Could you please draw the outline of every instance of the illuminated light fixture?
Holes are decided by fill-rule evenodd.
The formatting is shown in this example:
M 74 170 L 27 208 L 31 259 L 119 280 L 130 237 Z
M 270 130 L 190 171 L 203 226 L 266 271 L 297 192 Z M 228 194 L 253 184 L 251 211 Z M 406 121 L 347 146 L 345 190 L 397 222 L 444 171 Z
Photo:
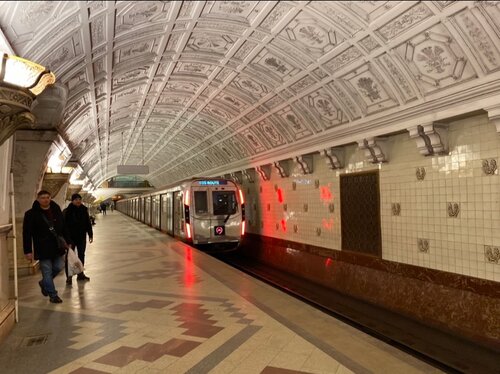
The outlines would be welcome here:
M 31 112 L 33 101 L 37 95 L 41 94 L 48 85 L 55 83 L 55 75 L 44 67 L 28 60 L 12 55 L 0 52 L 0 146 L 12 136 L 17 129 L 23 126 L 34 126 L 35 122 L 35 117 Z
M 241 232 L 241 236 L 244 236 L 245 232 L 245 223 L 247 222 L 243 221 L 242 220 Z
M 186 191 L 184 197 L 184 203 L 187 207 L 188 206 L 190 205 L 190 196 L 189 191 Z
M 238 189 L 240 200 L 240 204 L 244 204 L 244 199 L 243 194 L 241 189 Z
M 191 227 L 189 223 L 186 223 L 186 228 L 187 238 L 190 239 L 192 238 L 191 229 Z
M 29 90 L 32 94 L 36 96 L 42 93 L 47 86 L 55 83 L 55 75 L 44 67 L 35 63 L 17 56 L 10 55 L 3 53 L 2 60 L 0 66 L 0 81 L 4 84 L 10 85 L 17 88 L 24 88 Z

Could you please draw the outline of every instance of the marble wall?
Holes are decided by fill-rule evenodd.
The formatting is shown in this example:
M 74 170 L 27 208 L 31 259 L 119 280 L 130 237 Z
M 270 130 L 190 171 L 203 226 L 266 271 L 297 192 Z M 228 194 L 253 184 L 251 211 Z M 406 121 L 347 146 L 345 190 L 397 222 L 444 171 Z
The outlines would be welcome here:
M 11 223 L 10 185 L 10 174 L 12 158 L 13 142 L 12 136 L 0 146 L 0 343 L 11 329 L 14 323 L 13 285 L 10 281 L 10 276 L 8 256 L 9 241 L 12 241 L 8 236 L 12 234 Z
M 382 248 L 382 259 L 500 282 L 500 230 L 500 178 L 496 167 L 500 154 L 500 137 L 486 115 L 478 115 L 448 123 L 448 155 L 424 156 L 420 155 L 415 141 L 407 133 L 391 136 L 384 139 L 388 162 L 381 164 L 371 164 L 357 145 L 343 146 L 344 168 L 331 171 L 323 155 L 316 154 L 313 158 L 313 173 L 304 175 L 298 166 L 289 162 L 290 176 L 283 179 L 274 167 L 267 182 L 258 177 L 252 184 L 243 177 L 243 186 L 247 198 L 248 232 L 274 238 L 285 239 L 335 250 L 341 250 L 341 227 L 339 179 L 342 174 L 378 169 L 380 177 Z

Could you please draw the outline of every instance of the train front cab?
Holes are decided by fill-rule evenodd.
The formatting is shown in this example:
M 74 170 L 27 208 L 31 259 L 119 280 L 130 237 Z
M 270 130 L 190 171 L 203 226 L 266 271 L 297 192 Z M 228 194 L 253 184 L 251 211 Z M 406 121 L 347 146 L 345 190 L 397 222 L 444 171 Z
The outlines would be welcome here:
M 207 244 L 214 249 L 235 249 L 241 241 L 241 237 L 244 232 L 244 202 L 242 192 L 234 182 L 227 180 L 196 180 L 190 183 L 190 187 L 184 193 L 184 208 L 185 230 L 186 239 L 191 241 L 196 245 L 202 245 Z

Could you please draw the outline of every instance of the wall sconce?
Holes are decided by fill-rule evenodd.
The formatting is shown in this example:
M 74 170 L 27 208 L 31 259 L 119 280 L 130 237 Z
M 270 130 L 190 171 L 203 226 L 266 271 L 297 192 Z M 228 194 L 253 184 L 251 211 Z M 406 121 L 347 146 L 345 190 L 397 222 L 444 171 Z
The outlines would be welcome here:
M 15 56 L 2 53 L 0 59 L 0 147 L 20 127 L 24 125 L 34 126 L 35 118 L 31 111 L 33 100 L 49 85 L 55 83 L 55 75 L 44 67 L 28 60 Z

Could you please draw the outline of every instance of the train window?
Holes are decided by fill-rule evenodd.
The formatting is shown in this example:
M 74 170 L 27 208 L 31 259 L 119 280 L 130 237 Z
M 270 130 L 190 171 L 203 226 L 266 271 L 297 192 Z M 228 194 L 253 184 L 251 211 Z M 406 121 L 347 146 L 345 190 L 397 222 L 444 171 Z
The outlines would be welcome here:
M 205 191 L 194 191 L 194 196 L 195 210 L 196 214 L 204 214 L 208 213 L 208 205 L 207 192 Z
M 222 215 L 233 214 L 237 212 L 237 206 L 236 195 L 234 191 L 212 191 L 213 205 L 213 215 Z

